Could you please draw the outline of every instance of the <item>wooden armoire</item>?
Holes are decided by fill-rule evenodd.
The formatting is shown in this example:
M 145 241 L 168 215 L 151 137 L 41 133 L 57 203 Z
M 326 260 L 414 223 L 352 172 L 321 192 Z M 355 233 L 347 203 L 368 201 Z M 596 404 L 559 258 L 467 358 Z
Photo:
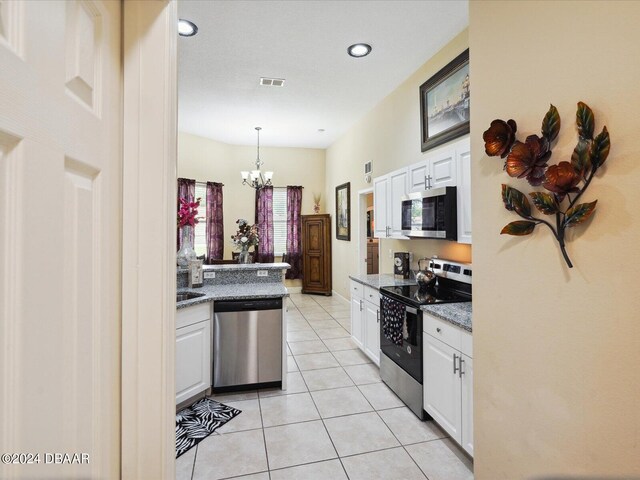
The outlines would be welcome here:
M 331 250 L 331 218 L 329 214 L 301 215 L 302 256 L 303 268 L 302 293 L 331 295 L 332 289 Z

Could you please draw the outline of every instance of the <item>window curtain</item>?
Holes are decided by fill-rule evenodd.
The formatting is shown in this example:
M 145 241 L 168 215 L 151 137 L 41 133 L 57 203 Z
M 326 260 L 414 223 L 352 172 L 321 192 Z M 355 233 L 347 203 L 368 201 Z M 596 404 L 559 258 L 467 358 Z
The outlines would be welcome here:
M 180 209 L 180 199 L 184 199 L 189 202 L 195 202 L 195 187 L 196 183 L 195 179 L 178 178 L 177 183 L 177 213 Z M 182 248 L 181 241 L 180 229 L 178 226 L 177 231 L 177 246 L 178 252 Z M 191 229 L 191 238 L 192 246 L 195 238 L 195 229 Z
M 223 184 L 215 182 L 207 182 L 206 185 L 206 244 L 207 248 L 206 255 L 206 261 L 211 263 L 211 260 L 222 260 L 224 253 L 224 236 L 223 213 Z
M 258 263 L 270 263 L 274 262 L 273 222 L 273 186 L 256 189 L 255 222 L 258 226 L 259 242 L 257 247 L 254 261 Z
M 301 231 L 301 216 L 302 186 L 287 186 L 287 232 L 286 255 L 286 260 L 292 267 L 286 271 L 285 279 L 301 279 L 303 274 L 302 266 Z

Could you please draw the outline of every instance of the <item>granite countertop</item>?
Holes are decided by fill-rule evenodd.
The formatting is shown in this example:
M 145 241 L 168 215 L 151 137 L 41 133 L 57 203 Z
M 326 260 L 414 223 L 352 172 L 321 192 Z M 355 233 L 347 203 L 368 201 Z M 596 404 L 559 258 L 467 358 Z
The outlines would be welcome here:
M 203 271 L 235 271 L 268 270 L 279 270 L 290 269 L 292 265 L 282 262 L 277 263 L 261 263 L 239 264 L 203 265 Z M 184 267 L 177 267 L 178 272 L 188 272 L 188 268 Z
M 467 331 L 472 332 L 472 302 L 464 302 L 460 303 L 453 303 L 433 305 L 424 305 L 420 308 L 425 312 L 428 313 L 438 318 L 442 319 Z
M 378 289 L 385 286 L 392 286 L 415 285 L 416 283 L 414 279 L 396 279 L 393 274 L 363 274 L 361 275 L 350 275 L 349 278 L 355 281 L 373 288 Z
M 282 283 L 255 283 L 251 284 L 236 284 L 214 285 L 206 285 L 200 288 L 179 288 L 178 293 L 183 292 L 204 293 L 204 296 L 182 301 L 176 303 L 176 308 L 180 309 L 206 302 L 220 300 L 236 300 L 266 298 L 283 297 L 288 296 L 288 291 Z

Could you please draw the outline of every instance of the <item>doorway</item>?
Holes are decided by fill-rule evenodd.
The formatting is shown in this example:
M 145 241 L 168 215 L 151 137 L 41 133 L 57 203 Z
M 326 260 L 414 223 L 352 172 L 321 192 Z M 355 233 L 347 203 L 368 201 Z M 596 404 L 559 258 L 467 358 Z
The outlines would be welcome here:
M 374 195 L 373 188 L 358 191 L 358 266 L 358 273 L 361 275 L 379 273 L 379 244 L 378 239 L 374 237 L 375 216 L 374 213 Z

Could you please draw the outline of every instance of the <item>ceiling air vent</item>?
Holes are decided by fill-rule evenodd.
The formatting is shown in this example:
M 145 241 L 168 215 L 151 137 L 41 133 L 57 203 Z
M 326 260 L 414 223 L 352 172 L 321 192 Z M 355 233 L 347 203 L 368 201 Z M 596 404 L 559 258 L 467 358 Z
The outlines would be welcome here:
M 264 86 L 283 87 L 286 79 L 261 77 L 260 81 L 260 85 Z

